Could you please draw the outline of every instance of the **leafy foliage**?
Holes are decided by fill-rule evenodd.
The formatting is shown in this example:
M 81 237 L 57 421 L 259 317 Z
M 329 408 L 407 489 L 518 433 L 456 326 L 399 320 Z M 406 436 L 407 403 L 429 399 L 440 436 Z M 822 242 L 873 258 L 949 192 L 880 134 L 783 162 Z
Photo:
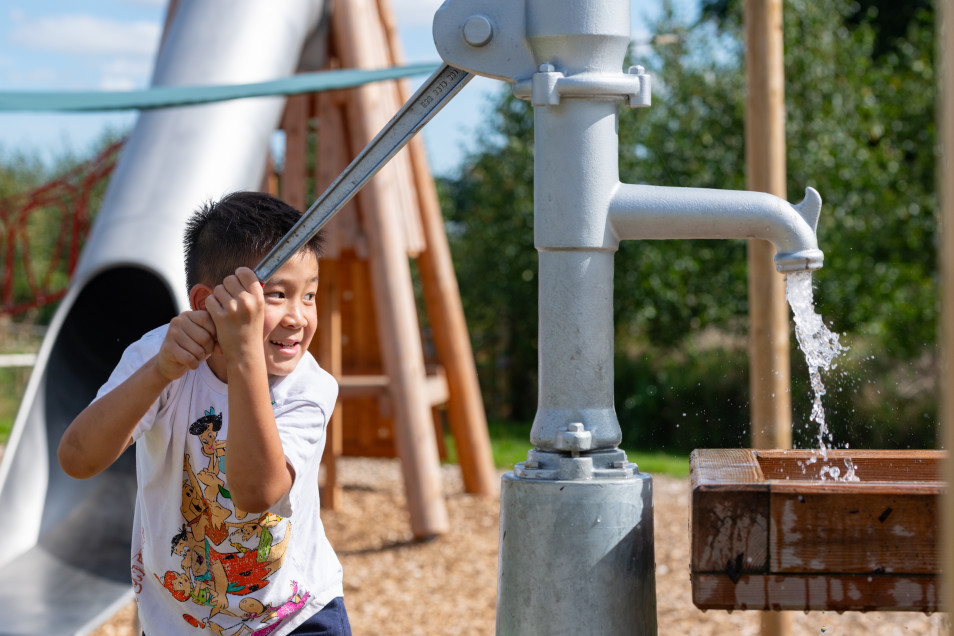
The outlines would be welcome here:
M 798 0 L 786 14 L 786 40 L 800 42 L 802 46 L 787 49 L 787 92 L 794 107 L 788 109 L 789 184 L 815 184 L 828 202 L 817 232 L 826 254 L 823 295 L 838 305 L 827 309 L 838 329 L 873 336 L 890 351 L 910 358 L 934 344 L 938 312 L 935 243 L 937 206 L 934 187 L 935 99 L 933 64 L 933 30 L 928 19 L 914 20 L 907 39 L 876 62 L 873 56 L 876 41 L 874 29 L 864 23 L 851 31 L 842 25 L 830 29 L 831 19 L 809 2 Z M 851 6 L 836 2 L 831 9 L 845 19 Z
M 533 205 L 532 116 L 524 103 L 507 96 L 497 105 L 493 122 L 495 131 L 484 138 L 482 147 L 460 178 L 442 182 L 442 198 L 446 206 L 450 241 L 458 277 L 462 284 L 462 297 L 488 410 L 503 419 L 530 420 L 535 410 L 536 372 L 537 259 L 533 244 Z

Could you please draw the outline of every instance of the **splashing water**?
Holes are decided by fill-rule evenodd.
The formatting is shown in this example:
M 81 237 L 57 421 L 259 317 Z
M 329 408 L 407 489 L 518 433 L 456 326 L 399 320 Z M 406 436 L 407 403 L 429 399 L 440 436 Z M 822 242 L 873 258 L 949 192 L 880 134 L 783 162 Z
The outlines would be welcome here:
M 817 438 L 820 454 L 823 460 L 828 460 L 828 451 L 831 447 L 831 434 L 826 423 L 822 397 L 827 393 L 822 378 L 822 372 L 831 369 L 835 358 L 848 348 L 840 344 L 838 335 L 830 331 L 824 324 L 820 315 L 814 311 L 811 271 L 788 273 L 786 280 L 786 298 L 792 309 L 794 317 L 796 338 L 805 356 L 810 376 L 814 397 L 810 419 L 818 424 L 819 430 Z M 854 466 L 849 457 L 845 460 L 846 474 L 841 477 L 838 467 L 824 467 L 820 475 L 823 480 L 828 477 L 848 481 L 858 481 Z M 815 457 L 808 463 L 814 463 Z

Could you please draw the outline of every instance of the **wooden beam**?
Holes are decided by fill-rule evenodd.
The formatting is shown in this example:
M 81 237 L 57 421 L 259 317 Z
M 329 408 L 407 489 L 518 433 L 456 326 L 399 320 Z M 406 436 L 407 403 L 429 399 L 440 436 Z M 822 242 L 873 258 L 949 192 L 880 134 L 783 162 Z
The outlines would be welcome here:
M 940 85 L 941 106 L 938 111 L 941 152 L 937 180 L 941 197 L 941 246 L 939 250 L 940 265 L 941 313 L 940 337 L 942 366 L 940 395 L 941 443 L 943 448 L 954 449 L 954 3 L 948 1 L 936 3 L 939 9 L 938 30 L 940 45 Z M 954 581 L 951 577 L 954 572 L 954 495 L 949 488 L 945 497 L 942 517 L 945 582 L 944 587 L 944 605 L 950 611 L 954 606 Z M 945 468 L 945 479 L 948 484 L 954 483 L 954 466 L 949 459 Z
M 385 167 L 368 183 L 359 195 L 366 218 L 365 228 L 370 249 L 372 280 L 384 366 L 392 387 L 391 395 L 396 423 L 395 442 L 401 461 L 408 499 L 412 532 L 418 539 L 445 533 L 449 525 L 442 489 L 437 442 L 425 388 L 425 371 L 418 319 L 406 247 L 396 240 L 405 230 L 400 219 L 392 211 L 388 201 L 395 188 L 388 180 L 394 177 Z M 387 62 L 387 52 L 382 49 L 382 33 L 375 26 L 381 23 L 374 0 L 351 0 L 335 3 L 333 15 L 333 28 L 343 66 L 351 68 L 376 68 Z M 370 141 L 400 107 L 379 85 L 366 85 L 355 90 L 352 104 L 361 117 L 355 119 L 350 131 L 355 141 L 362 146 Z
M 776 272 L 773 259 L 775 249 L 767 240 L 749 239 L 748 244 L 748 274 L 750 327 L 749 342 L 752 445 L 757 448 L 787 448 L 791 446 L 791 425 L 789 338 L 789 322 L 783 277 Z M 786 199 L 785 125 L 784 120 L 784 64 L 782 19 L 782 0 L 746 0 L 744 10 L 746 42 L 746 164 L 748 189 L 766 192 Z M 761 630 L 762 636 L 785 636 L 791 633 L 791 616 L 776 612 L 762 614 Z
M 410 141 L 407 150 L 409 154 L 418 196 L 426 248 L 417 260 L 425 303 L 432 328 L 438 358 L 445 368 L 450 394 L 447 407 L 448 423 L 456 445 L 466 491 L 473 494 L 488 495 L 498 492 L 499 483 L 491 451 L 484 407 L 469 336 L 435 185 L 430 171 L 422 138 L 418 136 Z M 391 65 L 402 66 L 404 61 L 396 31 L 396 24 L 388 0 L 378 0 L 379 10 L 387 35 Z M 400 102 L 406 102 L 411 93 L 406 81 L 400 81 Z
M 380 397 L 390 394 L 391 388 L 388 376 L 379 374 L 369 374 L 365 375 L 342 375 L 339 380 L 339 399 L 350 399 L 369 396 Z M 448 384 L 444 368 L 438 367 L 431 370 L 425 378 L 425 389 L 428 405 L 437 406 L 447 403 L 449 396 Z
M 339 280 L 337 269 L 338 261 L 322 259 L 319 272 L 320 280 L 319 290 L 318 363 L 335 378 L 340 378 L 342 373 L 341 338 L 342 327 L 341 320 Z M 326 445 L 322 460 L 325 470 L 325 478 L 324 487 L 321 493 L 321 503 L 323 507 L 333 510 L 340 509 L 343 502 L 343 493 L 337 477 L 337 459 L 342 455 L 343 437 L 342 425 L 343 409 L 339 392 L 339 399 L 331 418 L 326 427 Z
M 281 198 L 290 205 L 300 211 L 304 211 L 308 205 L 307 198 L 307 162 L 309 95 L 295 95 L 287 98 L 283 124 L 285 132 L 285 161 L 280 183 Z

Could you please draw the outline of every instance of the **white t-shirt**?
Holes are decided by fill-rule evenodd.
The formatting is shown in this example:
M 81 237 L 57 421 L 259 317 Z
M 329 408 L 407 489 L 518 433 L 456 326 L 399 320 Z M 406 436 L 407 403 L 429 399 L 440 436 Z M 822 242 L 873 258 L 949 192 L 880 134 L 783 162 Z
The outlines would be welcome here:
M 216 378 L 205 362 L 169 385 L 135 428 L 138 488 L 133 529 L 131 570 L 143 631 L 151 636 L 210 633 L 282 636 L 342 594 L 342 568 L 325 535 L 319 515 L 318 469 L 326 438 L 324 433 L 338 393 L 337 383 L 307 352 L 291 375 L 270 378 L 272 405 L 286 459 L 294 470 L 295 480 L 288 494 L 266 515 L 247 514 L 233 507 L 225 480 L 225 441 L 228 435 L 227 385 Z M 148 333 L 126 350 L 107 383 L 99 390 L 98 398 L 117 386 L 157 353 L 167 330 L 166 325 Z

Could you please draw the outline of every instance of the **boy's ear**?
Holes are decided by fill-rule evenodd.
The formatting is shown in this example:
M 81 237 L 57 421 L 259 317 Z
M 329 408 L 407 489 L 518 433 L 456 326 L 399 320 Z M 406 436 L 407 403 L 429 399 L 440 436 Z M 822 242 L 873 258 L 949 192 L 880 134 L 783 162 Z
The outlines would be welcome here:
M 206 310 L 205 302 L 208 296 L 212 294 L 212 288 L 200 283 L 192 287 L 189 293 L 189 299 L 190 307 L 194 310 Z

